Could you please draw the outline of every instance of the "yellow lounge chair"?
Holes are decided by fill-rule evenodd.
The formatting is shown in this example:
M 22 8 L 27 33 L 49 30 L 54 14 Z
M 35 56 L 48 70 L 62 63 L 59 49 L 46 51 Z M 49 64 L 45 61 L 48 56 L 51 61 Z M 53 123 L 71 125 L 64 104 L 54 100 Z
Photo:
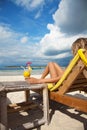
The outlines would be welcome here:
M 86 112 L 87 112 L 87 100 L 85 99 L 80 98 L 73 96 L 67 93 L 70 93 L 68 92 L 79 91 L 77 90 L 87 92 L 87 50 L 81 49 L 80 49 L 76 55 L 71 61 L 60 80 L 56 83 L 57 84 L 53 86 L 52 84 L 48 84 L 49 94 L 50 99 L 57 102 L 61 103 L 74 108 L 81 111 Z M 34 90 L 36 92 L 40 93 L 40 91 Z M 26 95 L 27 95 L 27 91 L 26 90 Z M 29 95 L 27 96 L 26 97 L 30 96 Z
M 76 91 L 80 90 L 81 91 L 87 92 L 87 57 L 86 59 L 87 55 L 87 50 L 80 49 L 76 55 L 72 60 L 65 71 L 63 76 L 62 77 L 56 84 L 56 85 L 50 88 L 50 99 L 54 100 L 55 101 L 62 103 L 71 107 L 73 107 L 81 111 L 86 112 L 87 112 L 87 101 L 86 99 L 82 99 L 79 97 L 78 99 L 77 97 L 68 95 L 69 92 Z

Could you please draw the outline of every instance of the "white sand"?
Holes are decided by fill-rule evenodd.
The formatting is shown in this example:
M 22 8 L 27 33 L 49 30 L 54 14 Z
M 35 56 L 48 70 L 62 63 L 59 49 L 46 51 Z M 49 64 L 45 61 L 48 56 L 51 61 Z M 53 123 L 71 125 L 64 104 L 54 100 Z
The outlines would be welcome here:
M 86 114 L 82 112 L 76 111 L 75 110 L 70 108 L 58 103 L 52 103 L 51 106 L 53 109 L 50 109 L 50 118 L 51 118 L 49 126 L 45 125 L 41 126 L 41 130 L 87 130 L 87 116 Z M 24 101 L 25 100 L 24 96 L 24 92 L 16 92 L 12 93 L 8 93 L 8 102 L 14 102 L 12 103 Z M 0 76 L 0 82 L 3 81 L 24 81 L 24 77 L 22 76 Z M 85 96 L 87 100 L 87 94 L 82 93 L 83 96 L 84 94 L 84 98 Z M 34 75 L 34 77 L 38 77 L 39 79 L 40 75 Z M 73 95 L 77 93 L 72 93 Z
M 0 76 L 0 82 L 3 81 L 24 81 L 25 80 L 24 76 L 20 75 L 21 76 L 18 75 L 16 76 Z M 32 75 L 35 77 L 39 78 L 41 76 L 39 75 Z

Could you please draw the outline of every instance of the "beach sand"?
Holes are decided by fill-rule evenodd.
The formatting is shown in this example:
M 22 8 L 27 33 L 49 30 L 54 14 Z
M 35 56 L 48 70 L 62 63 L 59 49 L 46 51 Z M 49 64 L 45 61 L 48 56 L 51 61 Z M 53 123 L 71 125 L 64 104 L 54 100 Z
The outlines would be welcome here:
M 50 115 L 50 121 L 49 125 L 43 125 L 41 126 L 41 130 L 87 130 L 87 114 L 73 109 L 69 107 L 62 104 L 51 101 L 50 102 L 50 111 L 49 109 Z M 14 93 L 9 93 L 7 94 L 8 100 L 7 98 L 8 103 L 12 102 L 13 103 L 21 102 L 25 100 L 24 93 L 25 92 L 12 92 Z M 3 81 L 24 81 L 24 77 L 22 76 L 0 76 L 0 82 Z M 72 93 L 70 94 L 81 96 L 87 99 L 87 94 L 81 93 L 75 92 L 77 93 Z M 36 111 L 32 110 L 36 113 L 35 114 L 30 110 L 31 114 L 32 113 L 33 119 L 36 115 L 36 114 L 40 117 L 41 116 L 41 112 L 37 112 L 38 110 Z M 26 122 L 28 119 L 28 117 L 26 117 L 27 112 L 24 112 L 22 113 L 25 118 Z M 9 117 L 14 121 L 15 116 L 19 116 L 14 114 L 13 113 L 13 117 Z M 37 101 L 38 103 L 40 100 L 40 95 L 39 97 L 37 94 L 35 95 L 38 96 Z M 34 75 L 34 77 L 38 77 L 39 79 L 40 75 Z M 33 92 L 31 92 L 31 95 L 33 95 L 36 93 Z M 14 129 L 17 130 L 21 130 L 19 129 Z M 31 120 L 32 122 L 32 118 L 31 116 Z M 12 123 L 11 125 L 13 125 Z M 34 130 L 36 130 L 35 128 Z

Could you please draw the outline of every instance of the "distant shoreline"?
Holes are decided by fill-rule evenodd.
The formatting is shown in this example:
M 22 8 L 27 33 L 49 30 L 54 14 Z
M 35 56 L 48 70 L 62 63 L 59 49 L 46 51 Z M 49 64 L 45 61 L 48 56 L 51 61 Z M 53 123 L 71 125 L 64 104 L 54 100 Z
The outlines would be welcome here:
M 39 69 L 37 68 L 41 69 L 39 68 L 45 68 L 45 66 L 31 66 L 33 70 L 34 69 Z M 7 68 L 21 68 L 21 66 L 4 66 Z M 25 65 L 24 67 L 26 67 Z

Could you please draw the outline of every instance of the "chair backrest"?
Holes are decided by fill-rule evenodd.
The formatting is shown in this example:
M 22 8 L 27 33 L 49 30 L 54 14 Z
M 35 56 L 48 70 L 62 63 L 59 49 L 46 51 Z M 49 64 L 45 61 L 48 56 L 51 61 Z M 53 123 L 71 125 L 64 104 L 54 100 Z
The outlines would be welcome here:
M 77 78 L 71 86 L 68 91 L 70 92 L 79 90 L 82 91 L 87 92 L 87 76 L 86 78 L 83 72 L 77 77 Z
M 65 80 L 66 81 L 66 85 L 64 85 L 68 88 L 71 83 L 72 86 L 72 84 L 75 79 L 73 78 L 77 78 L 78 74 L 80 74 L 82 70 L 87 64 L 87 60 L 84 54 L 83 55 L 84 50 L 82 49 L 80 49 L 73 59 L 71 61 L 64 73 L 61 79 L 57 82 L 55 86 L 52 87 L 50 91 L 53 91 L 61 88 L 62 84 L 65 84 Z M 68 81 L 66 80 L 69 75 L 70 75 L 70 73 L 72 73 L 73 72 L 73 74 L 74 75 L 71 74 L 72 76 L 70 77 L 73 79 L 68 79 Z M 87 53 L 86 49 L 85 51 L 85 55 Z M 83 64 L 82 68 L 81 69 L 82 62 Z M 79 64 L 77 66 L 76 65 L 77 63 Z M 79 63 L 77 62 L 79 61 L 81 61 Z M 76 72 L 75 74 L 73 71 L 74 71 Z M 64 86 L 65 90 L 66 92 L 66 89 Z M 78 70 L 77 68 L 78 66 Z

